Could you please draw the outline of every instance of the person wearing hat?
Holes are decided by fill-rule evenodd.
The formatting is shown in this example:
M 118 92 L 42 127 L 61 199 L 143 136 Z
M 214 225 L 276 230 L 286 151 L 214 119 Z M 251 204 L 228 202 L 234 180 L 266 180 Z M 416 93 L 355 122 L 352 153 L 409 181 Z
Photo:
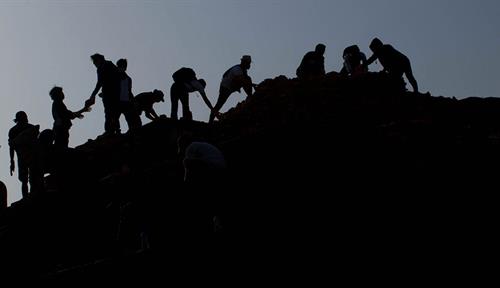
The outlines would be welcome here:
M 209 123 L 212 123 L 217 115 L 219 114 L 219 111 L 225 103 L 231 94 L 236 91 L 241 92 L 242 87 L 248 97 L 252 96 L 253 91 L 252 88 L 253 86 L 251 77 L 248 76 L 248 70 L 250 69 L 252 60 L 250 55 L 244 55 L 241 59 L 239 64 L 232 67 L 225 72 L 221 81 L 218 100 L 215 106 L 210 115 Z
M 171 87 L 170 93 L 171 99 L 171 119 L 178 119 L 177 115 L 178 109 L 178 102 L 180 101 L 182 105 L 183 116 L 182 118 L 186 120 L 192 120 L 192 114 L 189 107 L 189 93 L 197 91 L 201 95 L 203 100 L 211 111 L 213 107 L 206 95 L 205 91 L 206 83 L 204 79 L 197 79 L 195 71 L 192 68 L 183 67 L 178 70 L 172 74 L 174 82 Z
M 28 196 L 28 191 L 29 169 L 32 159 L 34 146 L 39 132 L 39 125 L 33 125 L 29 123 L 27 114 L 23 111 L 20 111 L 16 113 L 14 121 L 16 124 L 9 130 L 8 137 L 8 141 L 10 149 L 10 175 L 12 176 L 16 168 L 14 160 L 14 155 L 17 154 L 17 162 L 18 178 L 22 184 L 22 197 L 24 198 Z
M 397 80 L 401 80 L 404 74 L 410 83 L 415 93 L 419 91 L 417 82 L 413 75 L 411 65 L 408 57 L 397 50 L 390 45 L 384 44 L 379 38 L 374 38 L 369 46 L 373 53 L 373 55 L 367 60 L 366 65 L 367 66 L 371 64 L 378 59 L 383 67 L 383 72 L 387 74 Z
M 151 92 L 145 92 L 137 94 L 134 98 L 135 105 L 138 115 L 141 115 L 144 111 L 146 118 L 154 121 L 160 118 L 153 108 L 153 104 L 160 102 L 164 102 L 164 95 L 162 91 L 156 89 Z
M 324 44 L 317 44 L 315 50 L 310 52 L 306 53 L 296 71 L 297 77 L 301 79 L 309 79 L 325 75 L 324 60 L 324 54 L 326 47 Z

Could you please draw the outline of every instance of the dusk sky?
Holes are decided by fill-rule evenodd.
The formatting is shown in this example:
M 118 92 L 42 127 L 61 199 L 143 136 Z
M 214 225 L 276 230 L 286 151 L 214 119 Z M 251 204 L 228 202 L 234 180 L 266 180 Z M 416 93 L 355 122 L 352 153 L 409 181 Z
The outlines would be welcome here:
M 98 52 L 114 62 L 120 58 L 127 58 L 129 63 L 128 74 L 133 78 L 133 93 L 137 93 L 159 89 L 165 92 L 165 102 L 155 105 L 157 113 L 170 115 L 170 101 L 169 88 L 173 81 L 170 75 L 180 67 L 193 67 L 200 78 L 206 78 L 208 98 L 215 105 L 222 72 L 239 62 L 242 54 L 252 55 L 253 61 L 249 74 L 255 83 L 280 75 L 295 77 L 295 71 L 303 55 L 318 43 L 326 44 L 325 63 L 327 71 L 339 71 L 342 65 L 342 49 L 356 43 L 369 56 L 368 45 L 373 37 L 378 37 L 408 56 L 421 91 L 439 95 L 461 98 L 472 96 L 489 97 L 500 97 L 500 32 L 500 2 L 496 0 L 340 0 L 267 0 L 125 1 L 44 1 L 0 1 L 0 84 L 2 95 L 0 112 L 0 178 L 8 187 L 9 204 L 21 198 L 20 185 L 16 174 L 10 177 L 7 135 L 16 111 L 25 110 L 32 124 L 40 124 L 42 129 L 52 128 L 51 101 L 47 92 L 55 85 L 64 87 L 68 109 L 79 110 L 93 90 L 96 80 L 96 70 L 89 57 Z M 103 133 L 104 116 L 102 102 L 98 101 L 91 111 L 82 120 L 74 119 L 70 140 L 70 147 L 79 145 Z M 209 110 L 200 98 L 191 93 L 190 100 L 194 120 L 208 121 Z M 244 99 L 244 94 L 232 94 L 222 110 L 224 112 Z M 371 71 L 381 70 L 379 65 L 371 65 Z M 122 117 L 122 132 L 128 128 Z

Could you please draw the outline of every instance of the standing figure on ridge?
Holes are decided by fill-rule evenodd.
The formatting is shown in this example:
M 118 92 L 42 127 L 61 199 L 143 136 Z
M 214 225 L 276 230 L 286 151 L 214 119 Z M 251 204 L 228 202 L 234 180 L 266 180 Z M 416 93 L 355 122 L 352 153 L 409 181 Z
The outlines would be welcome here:
M 132 80 L 126 72 L 127 68 L 127 59 L 119 59 L 116 64 L 118 71 L 118 77 L 120 84 L 119 97 L 119 101 L 117 121 L 118 121 L 122 113 L 124 114 L 128 126 L 130 132 L 138 128 L 142 125 L 140 117 L 136 110 L 134 106 L 134 97 L 132 91 Z
M 16 113 L 14 121 L 16 124 L 9 131 L 8 138 L 10 157 L 10 172 L 11 177 L 15 171 L 16 167 L 14 160 L 14 155 L 17 154 L 17 162 L 18 178 L 22 184 L 22 198 L 27 198 L 29 190 L 28 185 L 28 181 L 31 181 L 30 170 L 30 166 L 33 159 L 33 155 L 34 149 L 39 132 L 39 125 L 33 125 L 29 123 L 27 114 L 23 111 L 20 111 Z
M 91 56 L 93 63 L 97 69 L 97 83 L 90 97 L 86 102 L 86 107 L 89 107 L 95 103 L 95 98 L 102 87 L 102 93 L 98 95 L 102 98 L 105 116 L 105 131 L 104 135 L 120 134 L 120 127 L 119 118 L 120 114 L 119 109 L 120 85 L 118 69 L 111 61 L 106 60 L 104 56 L 97 53 Z
M 67 108 L 63 101 L 65 97 L 62 87 L 58 87 L 56 86 L 51 89 L 49 93 L 50 96 L 53 101 L 52 108 L 52 113 L 54 121 L 53 127 L 54 139 L 54 147 L 58 152 L 67 148 L 69 144 L 69 131 L 72 125 L 72 120 L 76 118 L 82 119 L 84 117 L 82 113 L 89 111 L 90 107 L 86 107 L 81 110 L 77 112 L 73 112 L 67 109 Z

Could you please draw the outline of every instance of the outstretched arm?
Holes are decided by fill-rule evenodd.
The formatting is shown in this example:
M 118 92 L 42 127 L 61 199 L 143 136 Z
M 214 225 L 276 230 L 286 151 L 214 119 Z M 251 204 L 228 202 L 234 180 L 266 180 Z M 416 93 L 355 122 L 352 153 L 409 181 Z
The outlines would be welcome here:
M 364 63 L 366 63 L 365 66 L 369 66 L 370 65 L 379 58 L 378 57 L 376 54 L 374 54 Z
M 98 77 L 98 80 L 94 89 L 89 99 L 90 101 L 88 102 L 92 102 L 95 103 L 95 98 L 97 94 L 102 87 L 102 83 L 100 79 Z
M 202 89 L 203 90 L 199 90 L 199 92 L 203 100 L 209 108 L 211 110 L 213 110 L 213 107 L 206 94 L 204 90 Z

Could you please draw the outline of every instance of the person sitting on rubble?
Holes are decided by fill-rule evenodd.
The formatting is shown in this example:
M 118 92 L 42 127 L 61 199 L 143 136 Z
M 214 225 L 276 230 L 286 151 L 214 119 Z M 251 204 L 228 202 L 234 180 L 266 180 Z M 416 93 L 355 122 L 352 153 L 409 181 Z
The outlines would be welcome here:
M 213 122 L 215 118 L 219 116 L 219 111 L 225 103 L 231 94 L 236 91 L 241 92 L 242 87 L 247 95 L 247 97 L 251 97 L 253 93 L 253 89 L 254 85 L 250 76 L 248 76 L 248 70 L 250 69 L 252 60 L 250 55 L 244 55 L 241 59 L 239 64 L 232 67 L 225 72 L 221 81 L 218 98 L 217 102 L 210 115 L 209 123 Z
M 22 184 L 22 198 L 27 198 L 29 190 L 28 185 L 28 181 L 31 180 L 30 171 L 30 167 L 33 157 L 34 146 L 39 133 L 39 125 L 33 125 L 29 123 L 27 114 L 23 111 L 20 111 L 16 113 L 14 121 L 16 124 L 10 129 L 8 134 L 9 138 L 8 141 L 10 149 L 9 148 L 10 156 L 10 175 L 12 176 L 16 168 L 14 160 L 14 155 L 17 155 L 17 162 L 18 178 Z
M 204 79 L 197 79 L 196 74 L 194 70 L 190 68 L 183 67 L 178 70 L 172 75 L 174 82 L 171 87 L 170 93 L 171 99 L 171 119 L 178 119 L 177 115 L 178 109 L 178 103 L 180 99 L 182 106 L 183 116 L 182 118 L 186 120 L 192 120 L 192 114 L 189 107 L 189 93 L 192 92 L 198 91 L 204 101 L 211 111 L 213 107 L 206 95 L 205 91 L 206 83 Z
M 343 54 L 344 63 L 342 68 L 340 74 L 346 76 L 356 76 L 364 74 L 368 72 L 366 64 L 367 59 L 364 53 L 362 53 L 357 45 L 353 45 L 344 49 Z
M 160 116 L 156 112 L 153 107 L 154 103 L 164 102 L 164 95 L 162 91 L 155 89 L 154 91 L 148 92 L 144 92 L 136 95 L 134 98 L 135 105 L 137 113 L 140 115 L 144 112 L 146 117 L 147 118 L 153 121 L 160 119 Z
M 393 78 L 398 80 L 402 79 L 403 74 L 405 74 L 412 87 L 414 92 L 417 93 L 419 92 L 417 82 L 414 77 L 412 71 L 411 65 L 408 57 L 403 54 L 391 46 L 392 45 L 384 44 L 379 38 L 374 38 L 370 44 L 370 48 L 374 54 L 367 60 L 366 65 L 367 66 L 371 64 L 378 59 L 383 67 L 383 72 L 387 73 Z
M 296 71 L 296 74 L 299 79 L 309 79 L 325 75 L 324 59 L 324 55 L 326 47 L 324 44 L 317 44 L 315 50 L 307 52 L 303 58 L 299 66 Z

